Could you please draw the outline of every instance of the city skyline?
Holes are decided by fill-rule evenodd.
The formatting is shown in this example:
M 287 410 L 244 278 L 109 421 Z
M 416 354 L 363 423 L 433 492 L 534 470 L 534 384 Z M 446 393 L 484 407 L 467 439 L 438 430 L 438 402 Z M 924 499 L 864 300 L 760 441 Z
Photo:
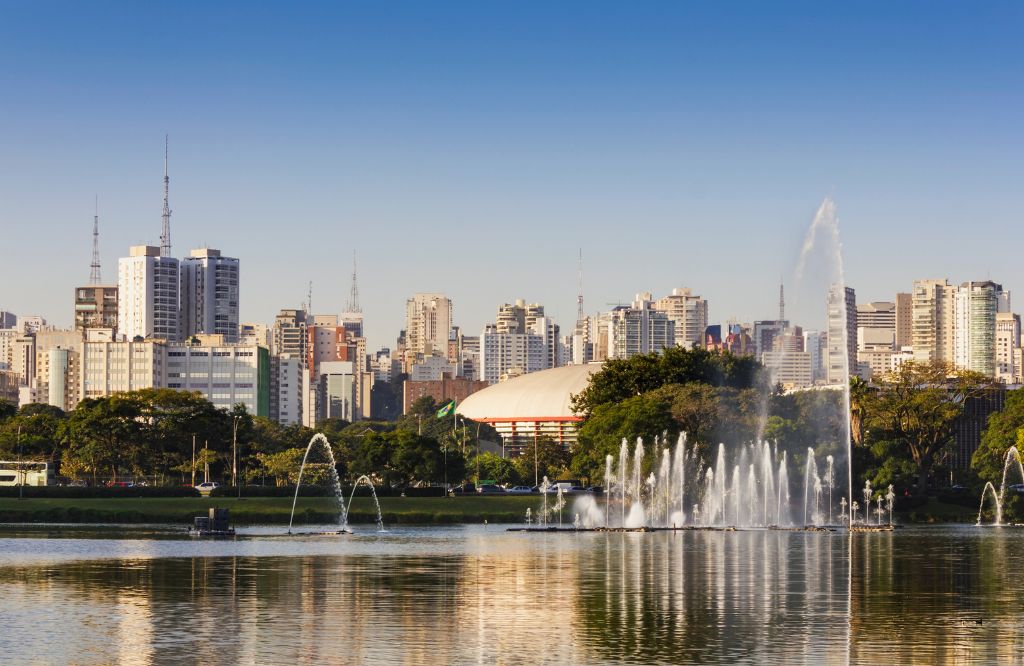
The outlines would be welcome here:
M 53 17 L 29 6 L 7 12 L 0 53 L 22 65 L 4 75 L 11 98 L 25 100 L 0 111 L 9 135 L 0 165 L 0 215 L 7 235 L 0 308 L 71 325 L 70 289 L 88 283 L 94 196 L 98 196 L 103 283 L 115 284 L 116 261 L 132 245 L 160 243 L 164 133 L 170 133 L 170 199 L 175 257 L 206 245 L 242 259 L 241 321 L 270 322 L 280 308 L 299 307 L 312 280 L 314 313 L 341 313 L 349 292 L 352 250 L 358 254 L 361 298 L 370 348 L 394 345 L 408 297 L 417 292 L 442 292 L 454 301 L 455 322 L 474 335 L 491 319 L 497 302 L 541 302 L 565 332 L 575 319 L 577 252 L 583 249 L 585 310 L 592 315 L 645 290 L 661 297 L 686 286 L 709 300 L 711 322 L 775 317 L 779 276 L 786 282 L 790 318 L 808 328 L 823 327 L 827 284 L 803 299 L 791 283 L 802 237 L 823 195 L 838 200 L 848 277 L 861 302 L 892 299 L 918 279 L 997 280 L 1012 290 L 1022 277 L 1012 255 L 992 250 L 1013 240 L 1022 205 L 1009 197 L 1021 173 L 1012 158 L 1021 151 L 1019 47 L 1012 33 L 1022 10 L 1010 3 L 971 8 L 943 5 L 877 5 L 855 16 L 838 7 L 651 8 L 641 13 L 590 15 L 582 4 L 507 13 L 468 5 L 385 17 L 371 9 L 319 7 L 300 17 L 218 6 L 196 24 L 190 11 L 170 9 L 67 6 Z M 36 289 L 13 289 L 35 276 Z

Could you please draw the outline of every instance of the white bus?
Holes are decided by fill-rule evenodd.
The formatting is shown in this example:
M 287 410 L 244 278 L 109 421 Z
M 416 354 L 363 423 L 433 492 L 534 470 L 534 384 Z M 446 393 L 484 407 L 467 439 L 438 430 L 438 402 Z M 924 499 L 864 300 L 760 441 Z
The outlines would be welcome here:
M 30 461 L 0 461 L 0 486 L 16 486 L 20 485 L 33 486 L 41 486 L 54 485 L 54 470 L 48 462 Z

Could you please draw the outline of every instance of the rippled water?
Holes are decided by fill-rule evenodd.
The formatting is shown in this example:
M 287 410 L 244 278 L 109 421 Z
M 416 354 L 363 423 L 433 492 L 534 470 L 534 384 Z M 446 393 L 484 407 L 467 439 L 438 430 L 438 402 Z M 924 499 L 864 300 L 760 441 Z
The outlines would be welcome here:
M 282 537 L 279 529 L 251 529 L 233 541 L 195 541 L 157 528 L 107 529 L 0 527 L 0 651 L 5 663 L 169 663 L 201 660 L 211 663 L 730 663 L 1020 663 L 1024 640 L 1024 531 L 978 528 L 910 528 L 891 533 L 855 534 L 758 531 L 658 533 L 520 533 L 492 525 L 454 528 L 397 529 L 382 534 Z

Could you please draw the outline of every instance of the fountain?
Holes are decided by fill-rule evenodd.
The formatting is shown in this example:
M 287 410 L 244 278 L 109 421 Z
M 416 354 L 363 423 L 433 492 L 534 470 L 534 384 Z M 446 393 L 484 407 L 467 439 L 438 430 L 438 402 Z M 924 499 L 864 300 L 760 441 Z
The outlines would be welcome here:
M 574 509 L 579 515 L 582 529 L 717 529 L 741 527 L 774 528 L 820 528 L 825 513 L 822 502 L 831 504 L 831 495 L 826 499 L 812 450 L 808 450 L 808 461 L 803 480 L 804 514 L 802 526 L 792 519 L 789 455 L 766 441 L 742 446 L 732 461 L 724 444 L 717 447 L 714 465 L 705 467 L 696 452 L 689 450 L 686 434 L 681 433 L 674 447 L 656 446 L 645 461 L 644 443 L 639 438 L 631 452 L 627 440 L 621 443 L 617 468 L 613 456 L 606 457 L 604 509 L 590 496 L 577 498 Z M 561 497 L 556 499 L 555 507 L 549 511 L 546 495 L 550 485 L 546 478 L 541 485 L 544 503 L 540 510 L 541 517 L 560 510 Z M 644 477 L 643 471 L 649 459 L 653 470 Z
M 623 437 L 617 458 L 611 453 L 604 460 L 604 512 L 579 511 L 583 529 L 729 529 L 734 528 L 817 529 L 833 523 L 836 462 L 834 455 L 826 455 L 825 475 L 820 472 L 814 449 L 809 447 L 803 477 L 803 514 L 799 518 L 790 496 L 799 492 L 799 472 L 790 486 L 789 453 L 764 437 L 768 422 L 768 392 L 764 394 L 757 435 L 753 441 L 728 447 L 721 442 L 706 461 L 698 454 L 697 443 L 690 451 L 685 433 L 681 433 L 674 446 L 669 446 L 667 434 L 656 438 L 647 456 L 643 439 L 637 438 L 634 447 Z M 797 285 L 802 284 L 810 261 L 824 261 L 829 294 L 845 300 L 845 282 L 836 206 L 828 197 L 820 205 L 805 236 L 796 271 Z M 828 387 L 842 392 L 842 431 L 840 442 L 846 460 L 848 492 L 839 501 L 840 522 L 852 529 L 860 506 L 853 498 L 849 381 L 850 367 L 848 355 L 841 353 L 843 368 L 840 378 Z M 846 307 L 839 307 L 841 321 L 829 322 L 843 342 L 839 349 L 847 349 Z M 545 499 L 538 524 L 548 516 L 547 479 L 541 487 Z M 864 528 L 870 526 L 871 497 L 865 496 Z M 808 281 L 809 285 L 821 285 L 821 281 Z
M 365 475 L 357 479 L 347 504 L 345 503 L 333 453 L 330 443 L 322 433 L 317 433 L 311 439 L 306 448 L 302 461 L 296 485 L 287 533 L 292 534 L 293 521 L 303 477 L 310 453 L 316 444 L 320 444 L 325 451 L 328 462 L 319 464 L 326 464 L 338 507 L 339 514 L 338 523 L 340 528 L 337 534 L 348 533 L 348 521 L 349 511 L 357 488 L 360 482 L 369 485 L 377 510 L 377 522 L 379 531 L 384 531 L 381 508 L 372 481 Z
M 1024 482 L 1024 464 L 1022 464 L 1020 453 L 1016 446 L 1010 446 L 1005 456 L 1001 482 L 998 493 L 991 482 L 986 482 L 981 495 L 978 517 L 976 524 L 981 526 L 986 494 L 991 494 L 995 508 L 995 517 L 994 526 L 1003 526 L 1003 512 L 1005 505 L 1005 495 L 1007 475 L 1012 461 L 1016 463 L 1022 482 Z
M 350 513 L 351 505 L 353 499 L 357 488 L 361 482 L 369 486 L 372 496 L 374 500 L 377 512 L 377 518 L 376 522 L 378 526 L 378 531 L 383 532 L 384 530 L 381 508 L 375 490 L 374 484 L 366 475 L 362 475 L 357 479 L 352 488 L 352 492 L 344 513 L 344 518 L 343 529 L 347 529 L 348 525 L 348 517 Z

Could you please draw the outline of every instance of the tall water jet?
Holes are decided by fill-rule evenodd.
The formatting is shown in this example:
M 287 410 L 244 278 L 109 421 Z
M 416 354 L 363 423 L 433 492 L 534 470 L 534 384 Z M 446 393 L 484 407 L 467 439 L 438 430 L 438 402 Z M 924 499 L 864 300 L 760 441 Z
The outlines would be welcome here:
M 810 514 L 811 522 L 808 521 L 808 510 L 811 499 L 811 493 L 820 493 L 821 485 L 815 460 L 815 454 L 813 448 L 807 448 L 807 460 L 805 468 L 804 491 L 803 521 L 805 526 L 817 521 L 816 515 L 817 509 L 817 505 L 815 505 L 815 513 Z
M 329 476 L 339 510 L 339 524 L 343 529 L 347 522 L 347 509 L 344 503 L 342 492 L 331 445 L 325 436 L 321 433 L 317 433 L 312 437 L 307 446 L 303 457 L 296 485 L 287 533 L 291 534 L 295 510 L 305 468 L 311 451 L 315 444 L 321 444 L 327 453 L 329 468 Z
M 611 487 L 612 475 L 613 456 L 609 453 L 606 457 L 605 486 L 605 497 L 607 498 L 605 503 L 604 522 L 605 528 L 609 527 L 609 514 L 611 509 L 612 485 Z
M 834 468 L 834 458 L 831 454 L 826 457 L 827 466 L 825 483 L 826 483 L 828 490 L 828 524 L 832 525 L 832 503 L 833 499 L 832 492 L 835 483 Z
M 841 383 L 834 384 L 842 393 L 844 436 L 843 445 L 846 457 L 848 497 L 853 498 L 852 439 L 850 391 L 849 380 L 851 373 L 849 353 L 850 345 L 847 317 L 845 272 L 844 268 L 838 218 L 834 201 L 827 196 L 821 203 L 805 236 L 796 272 L 798 282 L 802 282 L 812 254 L 820 244 L 826 253 L 826 278 L 829 285 L 829 301 L 836 299 L 840 305 L 836 307 L 838 316 L 837 326 L 829 326 L 829 351 L 831 355 L 834 346 L 838 347 L 837 357 L 841 360 Z M 834 336 L 841 340 L 841 345 L 835 346 Z M 849 517 L 849 525 L 854 521 Z

